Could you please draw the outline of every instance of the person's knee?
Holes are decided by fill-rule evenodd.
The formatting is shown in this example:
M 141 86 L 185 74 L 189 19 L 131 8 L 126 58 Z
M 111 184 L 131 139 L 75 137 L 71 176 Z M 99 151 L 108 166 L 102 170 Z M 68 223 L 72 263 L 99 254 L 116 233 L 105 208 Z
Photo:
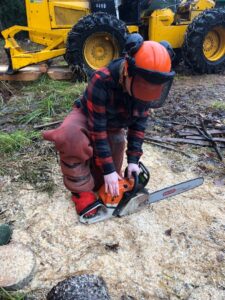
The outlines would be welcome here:
M 94 187 L 94 183 L 93 178 L 91 175 L 92 174 L 88 174 L 84 176 L 82 176 L 78 175 L 73 177 L 64 176 L 63 178 L 65 187 L 70 191 L 74 193 L 76 193 L 88 191 L 92 191 Z

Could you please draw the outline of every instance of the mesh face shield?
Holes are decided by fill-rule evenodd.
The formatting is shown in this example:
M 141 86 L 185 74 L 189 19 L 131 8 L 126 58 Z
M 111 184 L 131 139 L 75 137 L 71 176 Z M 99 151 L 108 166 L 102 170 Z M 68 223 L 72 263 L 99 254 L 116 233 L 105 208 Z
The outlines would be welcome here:
M 167 97 L 169 92 L 175 75 L 175 71 L 167 72 L 158 72 L 137 67 L 133 58 L 129 57 L 127 58 L 128 64 L 128 74 L 131 79 L 130 88 L 131 95 L 138 100 L 145 102 L 151 108 L 157 108 L 161 107 L 164 103 Z

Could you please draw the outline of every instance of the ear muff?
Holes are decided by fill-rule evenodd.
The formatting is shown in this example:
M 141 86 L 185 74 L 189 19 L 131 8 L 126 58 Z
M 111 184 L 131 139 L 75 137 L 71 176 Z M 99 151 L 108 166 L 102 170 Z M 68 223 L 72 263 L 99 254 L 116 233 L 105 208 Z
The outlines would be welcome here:
M 163 41 L 159 42 L 161 45 L 165 47 L 165 48 L 168 52 L 172 61 L 174 61 L 174 60 L 176 56 L 175 52 L 174 52 L 173 48 L 172 48 L 170 43 L 166 41 Z
M 132 33 L 128 35 L 127 35 L 125 43 L 125 53 L 129 55 L 129 56 L 133 56 L 140 48 L 144 42 L 144 40 L 142 36 L 140 34 L 136 33 Z

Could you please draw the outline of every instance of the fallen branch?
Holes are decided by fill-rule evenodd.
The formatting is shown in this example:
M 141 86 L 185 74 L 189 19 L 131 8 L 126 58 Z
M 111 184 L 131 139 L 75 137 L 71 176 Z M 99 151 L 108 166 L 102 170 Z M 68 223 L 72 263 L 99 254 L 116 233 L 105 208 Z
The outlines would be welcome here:
M 172 151 L 177 152 L 189 158 L 193 158 L 191 156 L 180 150 L 174 148 L 174 147 L 167 145 L 167 146 L 150 140 L 149 138 L 145 138 L 144 141 L 145 142 L 155 145 L 168 150 Z
M 1 80 L 2 81 L 0 81 L 3 86 L 4 84 L 4 87 L 9 91 L 7 92 L 11 92 L 9 93 L 14 96 L 15 95 L 13 89 L 11 89 L 11 88 L 8 84 Z
M 186 137 L 187 139 L 200 140 L 205 140 L 205 138 L 199 135 L 195 135 L 191 136 L 192 135 Z M 214 142 L 218 142 L 225 143 L 225 138 L 215 137 L 216 138 L 212 138 L 213 143 Z
M 196 127 L 195 125 L 188 125 L 190 124 L 180 122 L 172 121 L 171 124 L 177 125 L 181 125 L 185 127 L 193 128 L 197 128 Z
M 41 129 L 47 127 L 49 127 L 62 123 L 62 120 L 58 120 L 60 121 L 56 121 L 49 123 L 42 124 L 40 125 L 36 125 L 32 127 L 35 129 Z
M 212 146 L 211 143 L 212 142 L 206 141 L 196 140 L 181 138 L 162 137 L 156 137 L 158 136 L 149 138 L 148 139 L 154 142 L 166 143 L 170 142 L 171 143 L 184 143 L 203 146 Z M 220 143 L 219 146 L 225 148 L 225 144 Z
M 217 154 L 219 159 L 222 161 L 223 161 L 223 158 L 221 153 L 220 150 L 219 146 L 215 140 L 216 139 L 213 139 L 211 135 L 207 130 L 205 124 L 205 123 L 202 117 L 200 117 L 201 124 L 204 132 L 205 134 L 208 138 L 208 139 L 212 144 L 212 145 L 214 148 Z
M 214 141 L 213 141 L 212 137 L 207 131 L 204 121 L 200 115 L 200 123 L 202 127 L 202 129 L 200 129 L 200 127 L 193 123 L 190 119 L 185 116 L 183 116 L 186 120 L 190 122 L 198 131 L 211 145 L 215 150 L 217 154 L 219 159 L 222 161 L 223 161 L 223 158 L 220 151 L 219 147 L 225 147 L 218 144 Z
M 191 120 L 185 116 L 183 116 L 187 121 L 195 127 L 200 134 L 201 135 L 207 140 L 210 140 L 207 135 L 203 132 L 199 126 L 192 122 L 192 120 Z
M 187 130 L 189 129 L 186 130 L 176 131 L 176 135 L 177 134 L 180 136 L 190 136 L 195 135 L 199 133 L 197 129 L 191 129 Z M 213 135 L 216 134 L 214 135 L 219 134 L 225 134 L 225 129 L 220 129 L 222 130 L 216 129 L 207 129 L 208 132 Z

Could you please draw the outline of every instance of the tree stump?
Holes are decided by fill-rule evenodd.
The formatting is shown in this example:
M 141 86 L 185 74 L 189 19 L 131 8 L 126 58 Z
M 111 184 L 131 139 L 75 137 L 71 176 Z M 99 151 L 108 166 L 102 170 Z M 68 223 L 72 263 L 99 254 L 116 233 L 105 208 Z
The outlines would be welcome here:
M 33 277 L 36 263 L 34 254 L 29 247 L 26 246 L 21 243 L 12 242 L 12 243 L 0 247 L 0 286 L 8 290 L 17 290 L 21 289 L 28 284 Z

